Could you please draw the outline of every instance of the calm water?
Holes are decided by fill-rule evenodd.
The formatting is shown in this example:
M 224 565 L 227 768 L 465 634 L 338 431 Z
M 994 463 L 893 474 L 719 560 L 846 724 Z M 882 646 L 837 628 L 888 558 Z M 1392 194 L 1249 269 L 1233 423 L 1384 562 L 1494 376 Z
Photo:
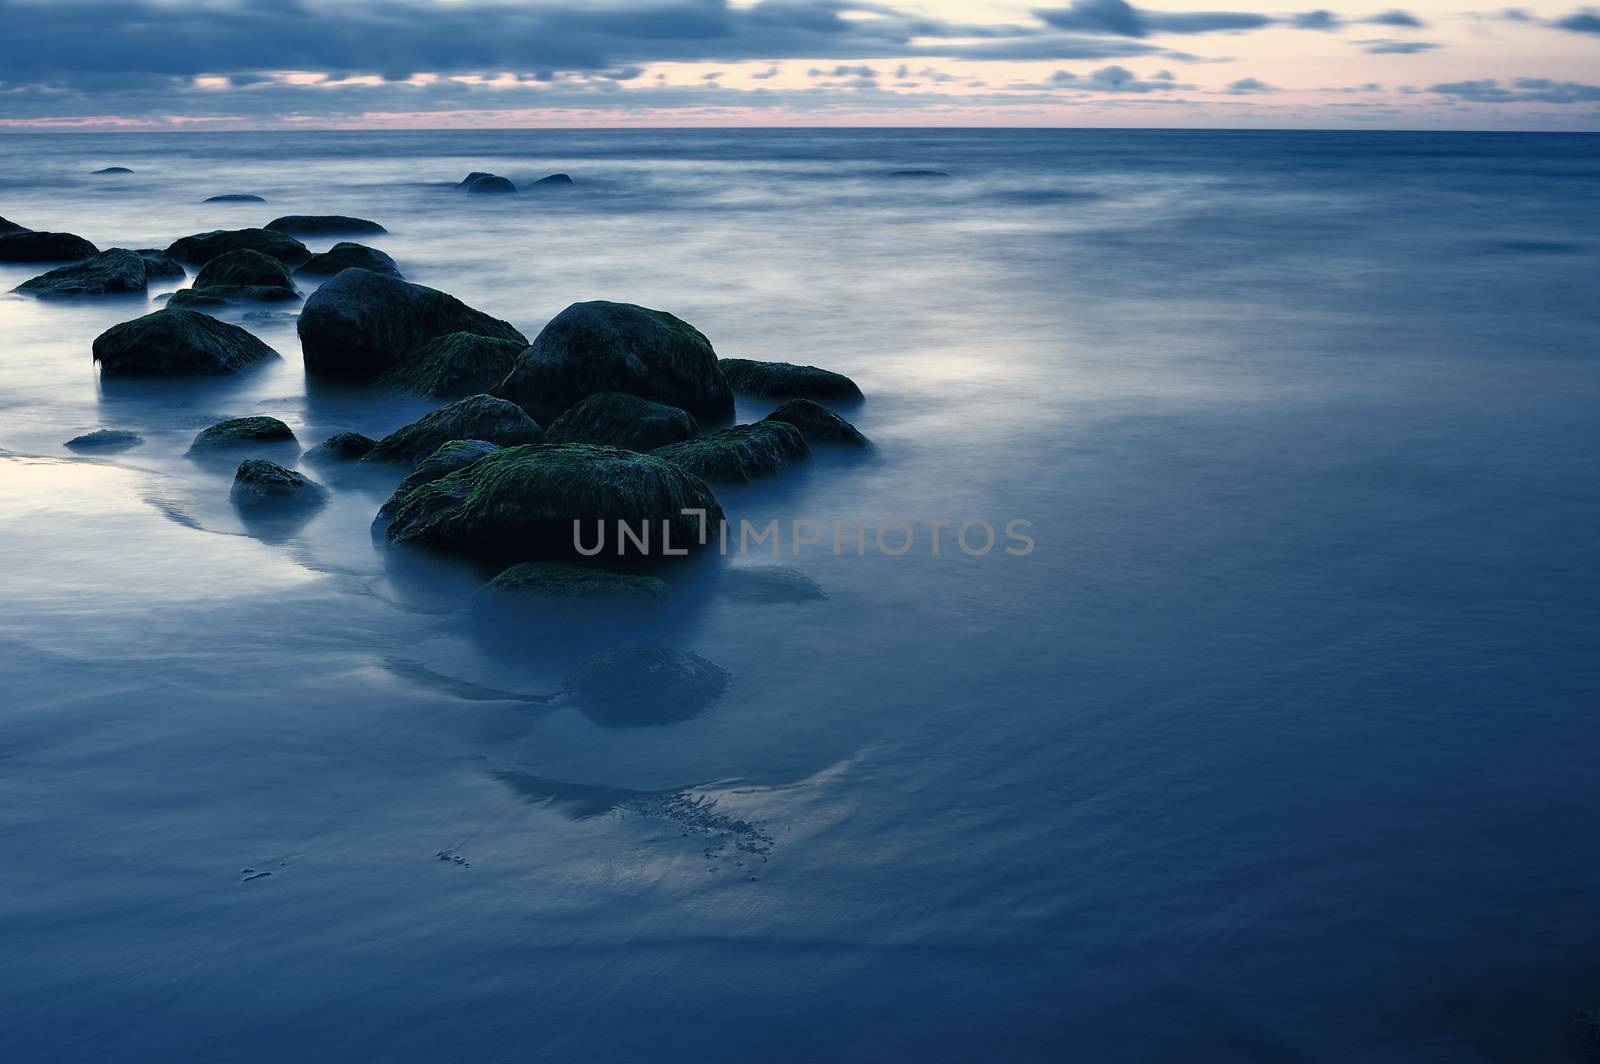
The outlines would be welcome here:
M 821 457 L 796 474 L 719 495 L 733 519 L 1032 521 L 1032 555 L 931 553 L 926 530 L 908 555 L 760 554 L 690 567 L 666 641 L 726 665 L 735 678 L 722 703 L 672 726 L 617 728 L 504 696 L 550 691 L 576 651 L 565 638 L 475 621 L 470 572 L 391 556 L 368 528 L 396 478 L 300 465 L 331 490 L 331 503 L 298 527 L 251 527 L 227 501 L 231 469 L 183 457 L 196 430 L 226 415 L 275 414 L 308 446 L 338 429 L 385 433 L 433 404 L 305 380 L 291 312 L 231 313 L 284 357 L 228 383 L 100 384 L 90 341 L 146 301 L 63 305 L 0 297 L 0 1035 L 7 1060 L 1094 1061 L 1584 1060 L 1580 1010 L 1600 1007 L 1598 575 L 1600 138 L 1579 136 L 967 131 L 12 136 L 0 141 L 0 215 L 130 248 L 298 212 L 374 217 L 405 274 L 535 332 L 570 301 L 605 297 L 668 309 L 700 327 L 723 355 L 815 363 L 852 374 L 869 398 L 851 417 L 879 446 L 864 462 Z M 476 168 L 524 181 L 566 170 L 579 184 L 569 196 L 467 197 L 442 186 Z M 738 580 L 744 568 L 777 563 L 815 578 L 826 598 L 789 602 Z M 147 443 L 111 459 L 75 457 L 62 442 L 97 427 L 135 429 Z M 887 180 L 911 167 L 949 170 L 949 181 Z M 265 195 L 265 205 L 200 204 L 207 194 Z M 0 291 L 39 271 L 6 265 Z

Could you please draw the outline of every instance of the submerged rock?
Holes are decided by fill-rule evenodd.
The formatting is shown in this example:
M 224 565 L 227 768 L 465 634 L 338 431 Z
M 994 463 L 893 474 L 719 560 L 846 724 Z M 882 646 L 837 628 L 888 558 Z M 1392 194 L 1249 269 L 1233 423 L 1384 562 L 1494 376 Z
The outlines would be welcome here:
M 816 580 L 802 571 L 789 567 L 765 565 L 761 566 L 735 566 L 720 570 L 717 587 L 724 597 L 735 601 L 770 604 L 823 600 L 827 597 Z
M 222 194 L 205 198 L 202 202 L 209 203 L 259 203 L 266 202 L 264 198 L 258 195 L 250 194 Z
M 357 460 L 366 455 L 375 446 L 376 441 L 366 435 L 352 431 L 344 431 L 332 435 L 307 453 L 307 458 L 313 460 L 324 459 Z
M 484 174 L 465 186 L 467 192 L 477 194 L 505 194 L 514 193 L 518 191 L 515 185 L 506 178 L 491 174 Z
M 859 401 L 863 396 L 858 386 L 849 378 L 841 374 L 812 366 L 731 358 L 724 358 L 719 361 L 722 372 L 735 392 L 766 398 L 824 398 Z
M 466 332 L 455 332 L 434 339 L 407 355 L 380 378 L 386 384 L 441 398 L 452 398 L 490 392 L 505 378 L 526 346 L 525 342 L 478 335 Z
M 139 249 L 134 252 L 143 260 L 145 265 L 147 282 L 162 280 L 184 280 L 187 276 L 187 272 L 183 264 L 157 249 Z
M 25 263 L 76 262 L 96 256 L 100 252 L 91 242 L 72 234 L 23 230 L 0 236 L 0 262 Z
M 111 166 L 92 171 L 92 175 L 131 174 L 135 172 L 129 168 L 122 166 Z
M 450 403 L 397 430 L 380 440 L 366 456 L 364 461 L 382 461 L 415 464 L 450 440 L 479 440 L 503 446 L 544 443 L 543 429 L 514 403 L 480 394 Z
M 401 279 L 402 275 L 393 258 L 381 251 L 353 242 L 339 242 L 328 251 L 313 256 L 295 272 L 295 276 L 308 276 L 317 277 L 334 276 L 346 269 L 357 268 Z
M 210 259 L 197 273 L 194 284 L 198 288 L 222 285 L 241 286 L 258 286 L 292 288 L 292 282 L 288 272 L 279 260 L 249 248 L 239 248 Z
M 733 413 L 733 396 L 708 339 L 696 329 L 669 313 L 623 303 L 592 301 L 570 305 L 547 324 L 495 393 L 521 404 L 537 418 L 548 421 L 590 395 L 600 392 L 623 392 L 684 409 L 697 418 L 712 421 L 728 419 Z
M 238 249 L 249 249 L 271 257 L 290 268 L 300 265 L 310 258 L 311 253 L 302 243 L 287 234 L 259 228 L 248 228 L 236 230 L 216 230 L 180 238 L 166 249 L 166 254 L 182 262 L 200 267 L 222 255 Z
M 214 374 L 237 372 L 258 359 L 277 357 L 277 353 L 245 329 L 192 310 L 167 308 L 115 326 L 102 333 L 93 343 L 93 358 L 101 364 L 103 376 Z
M 574 185 L 573 179 L 565 173 L 556 173 L 534 181 L 530 187 L 549 190 L 570 187 Z
M 621 608 L 657 613 L 671 601 L 671 587 L 662 579 L 640 574 L 615 572 L 592 567 L 558 562 L 522 562 L 503 570 L 474 596 L 477 606 L 532 608 L 564 618 L 592 613 L 607 616 Z
M 264 228 L 297 236 L 317 236 L 341 234 L 356 235 L 377 235 L 389 232 L 382 225 L 365 219 L 334 215 L 290 215 L 271 220 Z
M 395 507 L 418 488 L 471 465 L 500 449 L 499 445 L 484 440 L 456 439 L 444 443 L 419 463 L 413 471 L 396 488 L 391 497 L 380 509 L 380 516 L 391 515 Z
M 301 473 L 262 459 L 247 459 L 238 465 L 230 495 L 236 504 L 249 507 L 264 506 L 300 505 L 321 502 L 324 494 L 322 488 Z
M 130 431 L 102 429 L 78 436 L 66 442 L 65 446 L 74 450 L 96 452 L 111 452 L 127 450 L 143 443 L 144 437 Z
M 870 446 L 870 441 L 851 424 L 828 409 L 809 399 L 791 399 L 782 404 L 762 420 L 770 422 L 784 422 L 799 429 L 809 445 L 838 444 L 865 448 Z
M 605 727 L 657 726 L 679 722 L 696 716 L 724 696 L 732 676 L 727 670 L 692 652 L 642 645 L 613 651 L 585 661 L 564 678 L 556 694 L 556 702 L 574 705 L 597 723 Z
M 32 232 L 32 230 L 26 227 L 11 221 L 3 217 L 0 217 L 0 236 Z
M 888 176 L 892 178 L 946 178 L 950 176 L 947 172 L 924 169 L 893 170 Z
M 297 324 L 308 372 L 355 377 L 374 377 L 401 361 L 405 356 L 437 337 L 462 331 L 526 344 L 526 338 L 513 326 L 470 307 L 446 293 L 362 269 L 347 269 L 319 288 L 308 300 Z
M 612 446 L 643 452 L 691 438 L 698 431 L 694 419 L 684 410 L 624 393 L 600 392 L 589 396 L 556 419 L 547 430 L 547 440 L 552 443 L 585 443 Z
M 657 449 L 651 452 L 653 456 L 676 465 L 707 481 L 741 483 L 782 471 L 791 461 L 809 457 L 809 449 L 801 432 L 787 422 L 763 422 L 731 428 Z
M 204 308 L 263 302 L 278 302 L 297 301 L 301 297 L 292 289 L 276 286 L 234 285 L 215 285 L 182 289 L 173 293 L 166 304 L 170 307 Z
M 111 249 L 82 262 L 58 268 L 24 282 L 14 290 L 20 293 L 46 298 L 139 294 L 146 292 L 147 274 L 145 261 L 136 253 L 123 249 Z
M 199 452 L 256 444 L 294 443 L 296 439 L 291 429 L 282 421 L 272 417 L 258 415 L 225 420 L 202 430 L 191 444 L 190 453 Z
M 670 463 L 631 451 L 578 444 L 505 447 L 467 467 L 417 489 L 396 506 L 387 533 L 391 542 L 424 546 L 490 561 L 578 560 L 577 537 L 581 530 L 585 548 L 593 548 L 598 524 L 609 538 L 617 535 L 617 522 L 625 522 L 633 532 L 650 535 L 648 554 L 655 557 L 698 547 L 702 530 L 700 516 L 684 510 L 705 511 L 708 530 L 724 519 L 721 507 L 704 482 Z M 608 539 L 603 555 L 616 557 L 616 544 Z

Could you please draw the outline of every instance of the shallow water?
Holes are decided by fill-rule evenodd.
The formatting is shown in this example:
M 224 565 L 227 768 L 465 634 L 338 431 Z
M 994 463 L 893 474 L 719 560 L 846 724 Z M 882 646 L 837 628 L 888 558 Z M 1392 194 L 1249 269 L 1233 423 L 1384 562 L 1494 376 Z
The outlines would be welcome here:
M 846 414 L 878 444 L 871 459 L 822 455 L 792 475 L 718 494 L 733 520 L 812 519 L 830 530 L 822 547 L 695 562 L 679 575 L 679 606 L 665 630 L 558 632 L 483 621 L 466 607 L 479 573 L 386 550 L 369 525 L 398 476 L 297 463 L 331 495 L 303 524 L 253 525 L 227 499 L 232 468 L 183 455 L 196 431 L 219 418 L 264 412 L 286 420 L 306 447 L 341 429 L 383 434 L 436 404 L 305 380 L 291 310 L 231 314 L 284 358 L 221 384 L 100 382 L 88 352 L 94 335 L 146 309 L 144 299 L 76 305 L 0 297 L 0 655 L 0 1032 L 10 1060 L 1238 1060 L 1585 1059 L 1579 1010 L 1600 1007 L 1596 890 L 1597 518 L 1600 137 L 1544 135 L 795 130 L 764 132 L 7 136 L 0 144 L 0 215 L 112 246 L 164 246 L 181 235 L 305 212 L 371 216 L 407 275 L 534 332 L 570 301 L 610 298 L 673 310 L 730 356 L 815 363 L 853 375 L 868 399 Z M 685 647 L 731 670 L 728 695 L 696 718 L 660 726 L 616 727 L 538 700 L 589 649 L 647 639 Z M 877 552 L 869 529 L 893 519 L 1031 521 L 1031 555 L 932 553 L 927 527 L 904 557 Z M 564 170 L 579 183 L 569 194 L 471 198 L 445 187 L 476 168 L 524 181 Z M 63 441 L 99 427 L 136 430 L 147 442 L 116 456 L 75 456 Z M 833 522 L 869 527 L 866 556 L 831 551 Z M 751 576 L 754 565 L 785 565 L 821 587 Z M 942 168 L 949 180 L 888 180 L 903 168 Z M 249 192 L 267 204 L 201 204 L 206 195 Z M 0 265 L 0 291 L 40 271 Z

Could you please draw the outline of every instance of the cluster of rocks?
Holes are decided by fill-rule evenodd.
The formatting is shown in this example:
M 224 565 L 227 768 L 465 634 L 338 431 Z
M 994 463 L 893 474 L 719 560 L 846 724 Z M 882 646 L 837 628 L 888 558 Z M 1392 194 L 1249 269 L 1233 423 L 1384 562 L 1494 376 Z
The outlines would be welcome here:
M 487 172 L 475 171 L 468 174 L 456 187 L 467 192 L 477 194 L 514 194 L 520 191 L 513 182 L 502 176 Z M 571 177 L 564 173 L 555 173 L 530 183 L 526 188 L 540 191 L 557 190 L 571 187 L 574 183 Z

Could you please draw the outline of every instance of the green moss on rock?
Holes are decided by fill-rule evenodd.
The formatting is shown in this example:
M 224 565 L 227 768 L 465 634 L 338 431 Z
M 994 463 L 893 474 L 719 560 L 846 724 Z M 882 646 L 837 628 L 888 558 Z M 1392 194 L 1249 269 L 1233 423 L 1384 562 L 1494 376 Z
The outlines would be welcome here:
M 837 444 L 864 448 L 870 446 L 870 441 L 850 423 L 816 402 L 806 399 L 793 399 L 782 404 L 762 420 L 769 422 L 782 422 L 792 425 L 801 431 L 808 444 L 815 445 Z
M 232 499 L 241 506 L 266 506 L 299 505 L 321 502 L 324 494 L 321 487 L 302 474 L 266 460 L 249 459 L 239 463 L 231 491 Z
M 166 254 L 175 259 L 196 266 L 202 266 L 231 251 L 242 249 L 253 250 L 273 258 L 291 269 L 310 258 L 310 251 L 301 242 L 286 234 L 265 229 L 248 228 L 236 230 L 216 230 L 180 238 L 166 249 Z
M 799 365 L 783 362 L 764 362 L 744 359 L 726 358 L 718 362 L 722 372 L 735 392 L 763 398 L 804 397 L 856 401 L 863 399 L 860 389 L 850 378 L 835 372 L 808 365 Z
M 169 308 L 114 326 L 103 333 L 93 342 L 93 358 L 101 364 L 103 376 L 158 376 L 192 374 L 217 374 L 237 372 L 257 360 L 276 356 L 276 352 L 246 330 L 192 310 Z
M 456 331 L 434 339 L 407 355 L 380 378 L 383 383 L 439 398 L 454 398 L 490 392 L 505 378 L 526 346 L 523 342 Z
M 190 452 L 200 452 L 254 444 L 295 442 L 294 433 L 284 422 L 269 416 L 250 416 L 225 420 L 207 428 L 197 435 L 191 445 Z
M 393 258 L 383 252 L 359 243 L 349 242 L 339 242 L 326 252 L 314 255 L 294 273 L 298 277 L 332 277 L 346 269 L 357 268 L 401 279 L 402 274 Z
M 698 431 L 695 419 L 684 410 L 624 393 L 602 392 L 591 395 L 562 414 L 547 430 L 547 440 L 554 443 L 587 443 L 612 446 L 643 452 L 691 438 Z
M 801 432 L 786 422 L 763 422 L 737 426 L 708 435 L 657 449 L 651 452 L 653 456 L 672 463 L 709 482 L 742 483 L 782 471 L 793 460 L 808 458 L 811 453 Z
M 14 290 L 19 293 L 44 298 L 64 298 L 135 294 L 145 293 L 147 284 L 147 272 L 145 260 L 134 252 L 124 249 L 110 249 L 82 262 L 57 268 L 24 282 Z
M 389 434 L 379 441 L 363 460 L 415 464 L 428 456 L 451 440 L 482 440 L 497 445 L 538 444 L 545 440 L 543 429 L 515 404 L 487 395 L 476 395 L 448 404 Z
M 443 444 L 417 464 L 416 468 L 396 488 L 391 497 L 380 510 L 380 515 L 389 516 L 398 505 L 418 488 L 471 465 L 500 449 L 499 445 L 483 440 L 452 440 Z

